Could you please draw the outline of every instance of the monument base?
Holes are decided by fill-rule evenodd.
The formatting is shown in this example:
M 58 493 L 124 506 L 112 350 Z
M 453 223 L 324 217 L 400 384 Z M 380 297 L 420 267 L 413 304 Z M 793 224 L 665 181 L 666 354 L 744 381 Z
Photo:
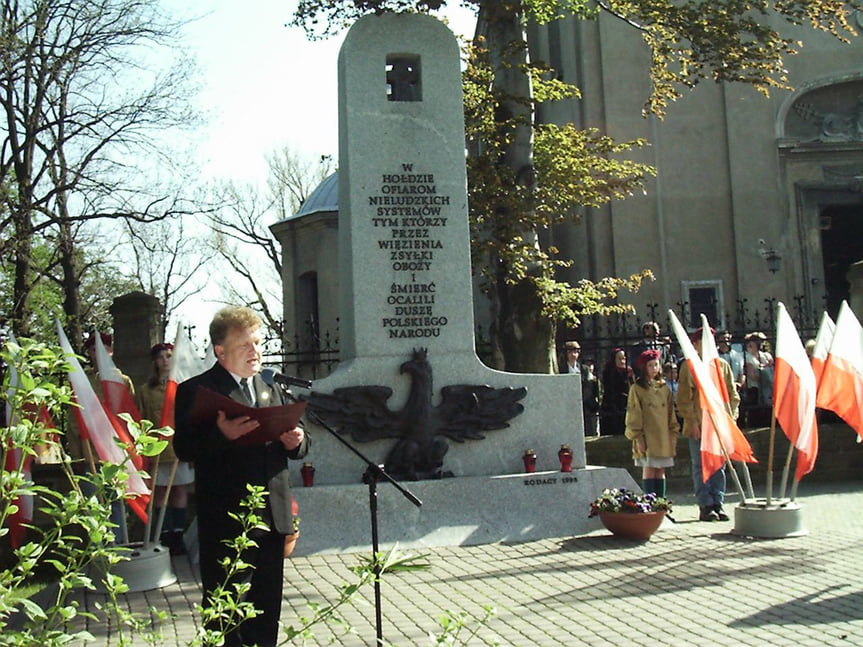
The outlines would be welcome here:
M 461 477 L 400 483 L 424 503 L 419 509 L 389 483 L 378 483 L 377 500 L 380 550 L 386 550 L 396 545 L 412 549 L 435 546 L 473 545 L 501 542 L 520 542 L 552 537 L 567 537 L 585 533 L 602 527 L 597 517 L 588 519 L 590 502 L 606 488 L 621 487 L 636 489 L 637 485 L 626 469 L 589 466 L 570 472 L 551 471 L 493 476 Z M 317 486 L 293 489 L 302 522 L 302 539 L 298 542 L 295 555 L 371 551 L 371 521 L 368 486 L 358 484 Z
M 780 538 L 802 536 L 809 533 L 803 526 L 803 515 L 800 505 L 787 499 L 772 499 L 769 507 L 764 499 L 754 499 L 737 506 L 734 510 L 734 527 L 730 533 L 736 535 L 763 538 Z
M 168 548 L 157 543 L 145 548 L 139 543 L 126 546 L 130 551 L 124 554 L 124 559 L 110 567 L 112 574 L 122 577 L 130 592 L 138 592 L 156 589 L 173 584 L 178 579 L 172 569 L 170 553 Z M 97 567 L 104 573 L 104 565 Z

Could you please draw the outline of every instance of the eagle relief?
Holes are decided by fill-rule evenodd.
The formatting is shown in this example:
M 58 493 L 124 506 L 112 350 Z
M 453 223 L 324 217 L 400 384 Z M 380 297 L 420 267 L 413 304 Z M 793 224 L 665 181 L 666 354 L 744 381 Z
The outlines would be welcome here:
M 508 421 L 524 411 L 521 401 L 528 391 L 525 387 L 514 388 L 510 387 L 496 388 L 486 385 L 449 385 L 442 388 L 440 405 L 433 406 L 433 378 L 426 348 L 414 349 L 411 358 L 400 365 L 399 372 L 408 374 L 412 380 L 406 405 L 400 411 L 393 411 L 386 405 L 393 389 L 379 384 L 336 388 L 332 394 L 312 393 L 307 405 L 320 420 L 341 434 L 349 434 L 355 441 L 364 442 L 392 438 L 397 439 L 385 460 L 385 470 L 394 478 L 401 480 L 416 480 L 449 477 L 452 473 L 442 471 L 443 459 L 449 448 L 446 438 L 458 442 L 484 439 L 484 432 L 510 427 Z

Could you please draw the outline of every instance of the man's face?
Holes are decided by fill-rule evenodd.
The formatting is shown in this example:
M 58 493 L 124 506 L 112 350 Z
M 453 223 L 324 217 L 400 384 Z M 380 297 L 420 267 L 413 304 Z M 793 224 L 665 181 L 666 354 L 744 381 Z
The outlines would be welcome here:
M 231 329 L 222 344 L 216 345 L 214 349 L 219 362 L 225 369 L 241 377 L 252 377 L 260 370 L 262 356 L 261 352 L 262 336 L 260 327 L 242 329 Z
M 568 348 L 567 351 L 567 360 L 570 365 L 574 365 L 578 360 L 580 353 L 580 349 L 576 348 Z
M 724 335 L 719 337 L 718 342 L 718 346 L 726 351 L 729 346 L 730 348 L 731 339 L 731 335 Z

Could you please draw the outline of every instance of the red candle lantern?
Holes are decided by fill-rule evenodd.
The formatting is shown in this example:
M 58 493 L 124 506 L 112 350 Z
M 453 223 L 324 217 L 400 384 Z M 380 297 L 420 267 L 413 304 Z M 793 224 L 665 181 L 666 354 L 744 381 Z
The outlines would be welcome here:
M 314 480 L 315 469 L 311 463 L 307 462 L 303 464 L 303 465 L 300 471 L 301 473 L 303 484 L 306 487 L 312 487 Z
M 561 472 L 572 472 L 572 467 L 573 455 L 569 445 L 567 444 L 563 444 L 558 452 L 558 457 L 561 464 Z
M 536 461 L 537 457 L 533 449 L 527 449 L 522 458 L 524 464 L 525 472 L 530 473 L 534 473 L 535 471 Z

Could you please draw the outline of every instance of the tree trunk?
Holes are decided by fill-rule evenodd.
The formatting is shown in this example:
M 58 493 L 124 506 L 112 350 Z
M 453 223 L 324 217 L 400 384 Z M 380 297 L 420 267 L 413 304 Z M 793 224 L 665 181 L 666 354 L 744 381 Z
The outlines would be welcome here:
M 65 330 L 74 348 L 79 351 L 83 337 L 83 333 L 81 317 L 80 290 L 80 280 L 74 257 L 75 255 L 74 239 L 70 223 L 65 218 L 61 218 L 58 223 L 59 233 L 59 245 L 60 265 L 62 273 L 63 307 L 65 318 Z
M 13 304 L 11 314 L 12 330 L 17 337 L 27 337 L 29 333 L 30 309 L 29 300 L 32 284 L 31 262 L 32 240 L 32 227 L 29 215 L 22 207 L 14 217 L 15 227 L 13 248 L 14 252 L 14 267 Z
M 499 327 L 498 335 L 501 352 L 504 358 L 504 370 L 522 373 L 549 373 L 553 372 L 554 336 L 554 325 L 549 319 L 539 316 L 542 305 L 532 281 L 524 280 L 515 285 L 498 285 L 498 296 L 501 305 L 498 319 Z
M 520 3 L 502 2 L 486 2 L 481 7 L 479 19 L 484 27 L 494 73 L 494 86 L 504 97 L 497 109 L 497 122 L 501 131 L 499 138 L 510 142 L 499 162 L 510 169 L 517 185 L 531 190 L 536 186 L 533 159 L 533 117 L 531 80 L 523 68 L 529 61 L 523 13 L 519 9 Z M 553 322 L 541 316 L 541 303 L 534 284 L 526 278 L 514 285 L 506 282 L 507 269 L 499 259 L 490 259 L 497 267 L 495 293 L 490 297 L 497 303 L 492 303 L 493 321 L 491 333 L 493 349 L 502 356 L 503 369 L 513 372 L 551 373 L 553 367 L 554 341 Z M 520 233 L 528 244 L 539 245 L 538 238 L 534 229 L 527 228 Z M 512 220 L 521 218 L 521 213 L 497 212 L 494 217 Z

